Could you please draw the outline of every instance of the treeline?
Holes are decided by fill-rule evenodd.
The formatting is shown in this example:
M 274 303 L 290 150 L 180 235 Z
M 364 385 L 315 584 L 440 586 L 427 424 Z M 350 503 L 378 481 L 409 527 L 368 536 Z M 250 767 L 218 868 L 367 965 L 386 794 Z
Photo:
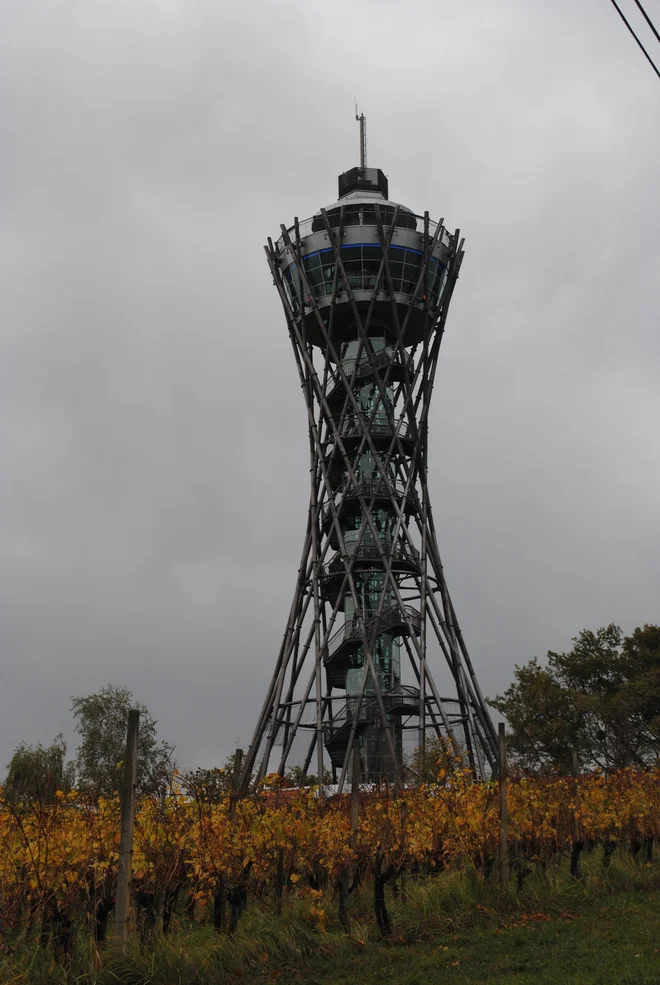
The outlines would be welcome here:
M 582 630 L 574 640 L 570 652 L 548 652 L 544 665 L 537 658 L 515 668 L 512 686 L 489 702 L 506 720 L 508 757 L 518 767 L 536 773 L 554 769 L 569 772 L 576 752 L 583 769 L 600 768 L 606 771 L 632 766 L 643 769 L 660 765 L 660 627 L 648 624 L 627 636 L 613 623 L 596 631 Z M 156 721 L 145 706 L 135 702 L 129 689 L 109 685 L 93 695 L 72 698 L 73 725 L 81 741 L 74 758 L 67 762 L 65 741 L 59 735 L 49 747 L 20 744 L 14 752 L 3 784 L 6 795 L 52 803 L 54 791 L 75 789 L 91 798 L 108 797 L 119 791 L 128 712 L 132 706 L 140 711 L 137 774 L 138 796 L 166 793 L 175 764 L 173 746 L 157 737 Z M 188 782 L 211 793 L 227 793 L 234 757 L 229 757 L 221 770 L 196 769 L 185 774 Z M 437 768 L 433 751 L 427 756 L 416 753 L 407 765 L 406 779 L 409 784 L 433 779 Z M 290 787 L 318 783 L 316 775 L 304 776 L 300 766 L 293 765 L 285 773 Z
M 94 694 L 71 698 L 74 727 L 80 741 L 75 757 L 67 761 L 67 745 L 59 734 L 50 746 L 21 744 L 17 746 L 9 764 L 3 786 L 5 799 L 28 802 L 53 803 L 56 791 L 68 792 L 73 789 L 91 799 L 110 796 L 121 788 L 122 766 L 129 709 L 136 707 L 140 712 L 137 773 L 137 791 L 140 796 L 159 793 L 167 789 L 175 764 L 173 758 L 174 747 L 156 736 L 157 723 L 144 705 L 134 702 L 130 690 L 110 684 Z
M 515 668 L 514 681 L 506 691 L 489 703 L 507 719 L 507 744 L 510 756 L 522 767 L 535 771 L 556 768 L 563 771 L 570 770 L 573 755 L 577 753 L 584 768 L 600 768 L 607 771 L 633 766 L 642 769 L 660 764 L 660 626 L 646 625 L 625 636 L 619 627 L 612 624 L 596 631 L 584 630 L 573 640 L 574 645 L 569 652 L 548 652 L 545 667 L 536 658 L 523 666 Z

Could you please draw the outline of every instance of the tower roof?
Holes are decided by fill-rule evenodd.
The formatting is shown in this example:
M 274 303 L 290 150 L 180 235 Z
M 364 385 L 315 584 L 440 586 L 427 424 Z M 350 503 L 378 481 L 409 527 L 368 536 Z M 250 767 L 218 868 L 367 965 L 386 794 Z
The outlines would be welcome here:
M 348 216 L 361 210 L 362 205 L 366 207 L 365 214 L 371 216 L 375 225 L 374 205 L 381 202 L 392 213 L 397 204 L 388 200 L 388 180 L 382 169 L 356 167 L 338 176 L 338 201 L 326 206 L 326 210 L 330 216 L 338 216 L 342 208 L 346 207 L 347 224 L 351 225 L 363 220 L 355 218 L 353 220 Z M 415 227 L 415 223 L 412 210 L 398 204 L 399 214 L 397 225 Z M 320 213 L 314 216 L 312 229 L 316 230 L 321 228 Z
M 381 169 L 356 167 L 338 176 L 338 196 L 340 200 L 350 193 L 358 190 L 362 191 L 379 192 L 386 201 L 388 197 L 388 180 Z

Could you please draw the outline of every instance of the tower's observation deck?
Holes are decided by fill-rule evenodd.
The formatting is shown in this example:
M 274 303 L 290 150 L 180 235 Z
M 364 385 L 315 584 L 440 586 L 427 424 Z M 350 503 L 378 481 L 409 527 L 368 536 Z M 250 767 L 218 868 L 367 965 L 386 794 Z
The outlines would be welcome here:
M 341 787 L 351 754 L 360 752 L 363 775 L 400 778 L 404 734 L 413 729 L 423 745 L 428 729 L 464 747 L 476 772 L 484 773 L 495 758 L 496 737 L 466 650 L 444 579 L 428 495 L 427 476 L 427 435 L 429 403 L 447 311 L 464 253 L 459 234 L 388 199 L 388 180 L 379 169 L 355 168 L 339 177 L 339 200 L 304 222 L 296 221 L 266 248 L 269 264 L 282 301 L 307 406 L 312 467 L 309 519 L 296 591 L 276 669 L 246 761 L 246 777 L 260 755 L 258 774 L 266 772 L 274 745 L 282 746 L 278 769 L 282 772 L 296 740 L 307 732 L 309 740 L 303 756 L 306 771 L 315 752 L 317 771 L 323 771 L 326 753 Z M 428 659 L 429 642 L 444 657 L 454 683 L 455 697 L 440 697 Z
M 339 177 L 339 200 L 319 214 L 288 229 L 276 244 L 277 261 L 293 311 L 303 315 L 312 343 L 323 347 L 323 337 L 317 328 L 314 300 L 324 322 L 328 325 L 332 304 L 349 306 L 349 289 L 359 312 L 373 310 L 372 323 L 375 330 L 380 321 L 386 326 L 391 322 L 391 307 L 393 299 L 402 319 L 410 309 L 405 338 L 406 345 L 419 341 L 424 330 L 426 301 L 432 311 L 439 307 L 446 284 L 452 241 L 446 230 L 430 220 L 388 200 L 388 178 L 378 169 L 366 169 L 365 177 L 358 167 Z M 345 276 L 335 285 L 335 252 L 331 239 L 341 230 L 339 253 Z M 381 228 L 393 223 L 393 231 L 384 250 Z M 384 255 L 389 272 L 388 284 L 378 276 Z M 336 310 L 338 338 L 342 330 L 343 314 Z M 302 261 L 307 290 L 298 272 L 297 257 Z M 299 251 L 286 244 L 295 242 L 299 238 Z M 423 267 L 426 275 L 419 279 Z

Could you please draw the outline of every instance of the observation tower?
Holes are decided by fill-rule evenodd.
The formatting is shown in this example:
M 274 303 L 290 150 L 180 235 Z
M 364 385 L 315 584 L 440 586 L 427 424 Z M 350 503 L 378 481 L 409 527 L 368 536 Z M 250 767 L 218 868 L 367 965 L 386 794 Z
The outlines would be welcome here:
M 448 310 L 464 254 L 460 233 L 389 200 L 387 176 L 379 169 L 367 167 L 365 120 L 360 116 L 361 165 L 338 176 L 338 200 L 303 222 L 297 219 L 264 249 L 283 307 L 306 405 L 309 434 L 311 488 L 307 526 L 294 596 L 272 678 L 244 764 L 243 783 L 273 770 L 283 773 L 295 750 L 305 774 L 330 770 L 342 791 L 353 755 L 358 756 L 361 780 L 401 782 L 404 736 L 409 733 L 423 749 L 429 736 L 447 736 L 467 757 L 476 775 L 488 777 L 497 760 L 497 737 L 476 678 L 445 581 L 427 483 L 429 404 Z M 452 694 L 441 694 L 434 678 L 446 663 L 444 677 Z

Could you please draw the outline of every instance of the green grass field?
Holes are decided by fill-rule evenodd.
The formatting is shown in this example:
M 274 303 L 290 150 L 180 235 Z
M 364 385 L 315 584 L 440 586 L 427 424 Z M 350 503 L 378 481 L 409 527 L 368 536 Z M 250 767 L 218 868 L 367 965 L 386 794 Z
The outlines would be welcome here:
M 660 981 L 660 893 L 628 893 L 585 904 L 579 914 L 524 921 L 505 917 L 449 935 L 438 935 L 418 942 L 387 945 L 373 943 L 354 953 L 310 960 L 302 970 L 294 965 L 263 977 L 264 982 L 288 981 L 303 985 L 348 985 L 352 982 L 406 985 L 433 985 L 437 982 L 470 985 L 658 985 Z
M 565 864 L 530 874 L 521 893 L 501 893 L 470 870 L 445 872 L 419 881 L 408 878 L 405 897 L 387 898 L 395 933 L 387 943 L 379 938 L 371 910 L 371 886 L 367 883 L 351 902 L 353 932 L 350 940 L 338 926 L 334 896 L 312 900 L 300 886 L 290 892 L 281 917 L 265 902 L 251 901 L 234 942 L 203 925 L 187 928 L 182 922 L 171 936 L 142 947 L 134 940 L 122 956 L 107 948 L 95 956 L 88 940 L 82 935 L 69 969 L 56 965 L 51 955 L 28 942 L 0 950 L 0 985 L 218 985 L 282 983 L 305 985 L 352 985 L 358 983 L 433 985 L 437 982 L 477 985 L 660 985 L 660 863 L 635 865 L 627 856 L 615 857 L 606 871 L 595 855 L 585 860 L 585 877 L 579 882 L 570 878 Z M 326 918 L 319 926 L 318 907 L 326 908 Z

